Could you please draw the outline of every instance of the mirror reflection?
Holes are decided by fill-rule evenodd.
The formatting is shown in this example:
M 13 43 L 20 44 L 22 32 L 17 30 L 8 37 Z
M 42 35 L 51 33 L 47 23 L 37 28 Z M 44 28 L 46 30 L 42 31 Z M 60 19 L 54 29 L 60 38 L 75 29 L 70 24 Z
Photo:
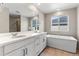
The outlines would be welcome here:
M 3 21 L 3 23 L 8 23 L 8 24 L 6 24 L 6 27 L 1 29 L 0 32 L 24 32 L 24 31 L 36 31 L 39 30 L 39 14 L 38 11 L 35 6 L 32 4 L 31 3 L 5 3 L 5 4 L 2 4 L 1 8 L 0 8 L 0 14 L 2 16 L 2 19 L 6 19 L 7 20 L 7 19 L 10 19 L 8 21 L 6 21 L 5 22 Z M 7 27 L 7 30 L 6 30 L 6 27 Z M 2 15 L 1 14 L 2 13 Z M 0 17 L 1 18 L 1 17 Z M 5 18 L 4 17 L 5 17 Z M 4 25 L 5 26 L 5 25 Z M 9 25 L 9 26 L 8 25 Z M 4 30 L 3 29 L 4 29 Z M 3 30 L 3 31 L 2 30 Z

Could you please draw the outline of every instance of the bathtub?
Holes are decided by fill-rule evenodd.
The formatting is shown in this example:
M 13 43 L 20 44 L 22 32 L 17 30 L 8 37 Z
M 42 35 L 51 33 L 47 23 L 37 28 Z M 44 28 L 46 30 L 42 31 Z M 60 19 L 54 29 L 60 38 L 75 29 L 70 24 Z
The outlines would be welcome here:
M 66 36 L 54 35 L 47 35 L 47 45 L 51 47 L 57 48 L 62 50 L 74 53 L 76 53 L 77 43 L 77 41 L 74 37 L 70 36 Z

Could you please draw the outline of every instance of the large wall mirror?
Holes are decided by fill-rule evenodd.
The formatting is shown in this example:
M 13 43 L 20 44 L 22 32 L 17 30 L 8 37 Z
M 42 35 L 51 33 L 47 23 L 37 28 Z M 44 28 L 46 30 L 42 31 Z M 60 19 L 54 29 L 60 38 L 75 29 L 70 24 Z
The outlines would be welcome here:
M 36 31 L 36 30 L 39 30 L 39 14 L 38 11 L 34 5 L 30 3 L 5 3 L 5 4 L 2 4 L 2 6 L 1 7 L 0 10 L 2 10 L 0 14 L 1 16 L 3 16 L 3 18 L 1 17 L 0 18 L 4 19 L 5 16 L 6 21 L 4 20 L 3 23 L 1 22 L 0 23 L 2 23 L 2 24 L 0 24 L 1 25 L 3 24 L 4 25 L 5 23 L 7 23 L 6 25 L 8 26 L 6 26 L 7 27 L 7 31 L 6 30 L 3 30 L 3 29 L 5 29 L 4 27 L 3 29 L 0 30 L 0 32 L 24 32 L 24 31 Z M 8 22 L 6 22 L 8 20 Z M 6 11 L 6 10 L 8 10 Z M 3 14 L 2 13 L 3 13 Z M 3 30 L 3 31 L 2 31 Z

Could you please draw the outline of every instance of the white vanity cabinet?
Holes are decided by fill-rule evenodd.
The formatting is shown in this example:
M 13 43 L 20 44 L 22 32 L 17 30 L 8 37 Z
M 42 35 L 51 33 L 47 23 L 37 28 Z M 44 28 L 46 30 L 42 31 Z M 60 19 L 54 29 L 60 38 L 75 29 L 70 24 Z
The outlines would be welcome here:
M 19 38 L 19 41 L 13 42 L 3 46 L 0 48 L 0 55 L 7 56 L 35 56 L 39 55 L 46 46 L 46 33 L 41 33 L 43 34 L 36 35 L 28 38 L 26 37 L 21 39 L 21 41 Z

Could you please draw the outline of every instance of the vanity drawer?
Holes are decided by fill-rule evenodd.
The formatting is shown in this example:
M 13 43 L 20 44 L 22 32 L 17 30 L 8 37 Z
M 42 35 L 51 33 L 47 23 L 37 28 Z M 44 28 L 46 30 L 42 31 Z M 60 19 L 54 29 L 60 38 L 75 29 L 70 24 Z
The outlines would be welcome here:
M 25 45 L 29 44 L 33 42 L 33 39 L 24 39 L 26 40 L 16 42 L 5 46 L 4 49 L 4 54 L 7 54 L 19 48 L 24 46 Z
M 25 50 L 24 49 L 26 48 L 22 47 L 18 49 L 16 49 L 16 50 L 11 52 L 11 53 L 4 55 L 7 56 L 25 56 L 24 52 L 25 54 Z

